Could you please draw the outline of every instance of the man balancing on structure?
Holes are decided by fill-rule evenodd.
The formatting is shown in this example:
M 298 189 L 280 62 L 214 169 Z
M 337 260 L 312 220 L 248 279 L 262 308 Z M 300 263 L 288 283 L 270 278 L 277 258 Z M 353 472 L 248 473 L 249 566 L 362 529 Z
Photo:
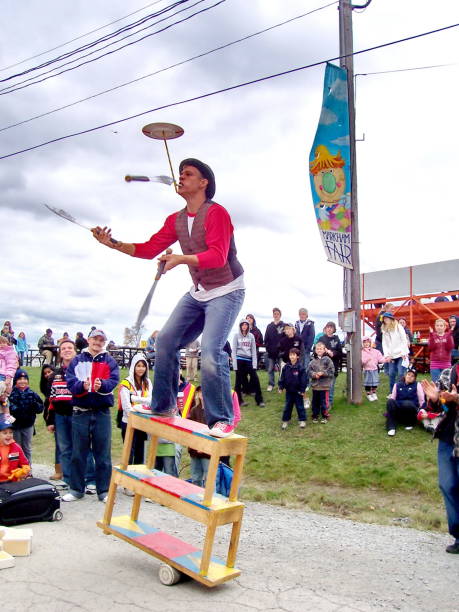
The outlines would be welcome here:
M 162 254 L 158 261 L 165 261 L 164 273 L 182 264 L 188 265 L 193 284 L 189 291 L 182 297 L 159 334 L 156 343 L 156 355 L 152 405 L 152 415 L 163 418 L 174 416 L 178 389 L 179 371 L 179 350 L 197 338 L 202 332 L 201 351 L 201 381 L 206 419 L 210 434 L 216 437 L 225 437 L 233 433 L 233 413 L 228 358 L 223 348 L 244 300 L 244 288 L 243 269 L 237 258 L 231 219 L 226 209 L 212 200 L 215 193 L 215 177 L 210 167 L 199 160 L 190 158 L 182 161 L 179 168 L 180 174 L 177 192 L 187 201 L 185 208 L 167 217 L 163 227 L 145 243 L 135 243 L 111 242 L 111 229 L 98 227 L 92 230 L 94 237 L 104 245 L 134 257 L 152 259 L 178 240 L 184 254 Z

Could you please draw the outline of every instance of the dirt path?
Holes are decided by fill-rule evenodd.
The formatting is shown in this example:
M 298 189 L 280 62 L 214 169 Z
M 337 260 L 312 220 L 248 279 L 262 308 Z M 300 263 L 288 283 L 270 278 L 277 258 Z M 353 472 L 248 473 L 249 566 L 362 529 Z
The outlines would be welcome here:
M 203 612 L 225 612 L 279 610 L 291 612 L 313 611 L 434 610 L 445 612 L 459 611 L 459 556 L 445 554 L 448 536 L 400 528 L 363 524 L 325 516 L 255 503 L 247 503 L 237 564 L 242 571 L 240 578 L 211 590 L 192 581 L 184 582 L 169 588 L 161 585 L 157 576 L 158 561 L 112 536 L 105 536 L 94 524 L 102 515 L 104 506 L 94 497 L 87 497 L 81 501 L 62 505 L 64 519 L 61 523 L 34 523 L 33 553 L 29 558 L 16 558 L 16 567 L 2 571 L 2 597 L 9 611 L 59 612 L 88 611 L 126 612 L 140 610 Z M 156 504 L 142 504 L 140 519 L 196 544 L 201 542 L 202 528 Z M 217 533 L 216 554 L 225 554 L 228 532 L 225 528 Z M 120 494 L 115 509 L 115 515 L 129 513 L 130 499 Z M 34 465 L 34 475 L 44 478 L 50 471 Z

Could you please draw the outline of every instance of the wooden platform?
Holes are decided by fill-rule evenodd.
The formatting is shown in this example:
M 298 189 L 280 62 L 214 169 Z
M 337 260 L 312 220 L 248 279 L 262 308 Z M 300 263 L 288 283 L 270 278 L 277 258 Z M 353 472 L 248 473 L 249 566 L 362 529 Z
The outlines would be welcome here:
M 240 575 L 240 571 L 234 568 L 244 508 L 244 504 L 237 500 L 248 438 L 235 434 L 223 439 L 212 437 L 205 425 L 177 417 L 162 420 L 144 413 L 130 413 L 126 433 L 121 464 L 113 468 L 104 517 L 97 525 L 104 531 L 122 539 L 209 587 L 217 585 Z M 159 437 L 197 450 L 210 456 L 209 466 L 205 489 L 153 469 Z M 142 497 L 150 499 L 206 526 L 205 542 L 201 550 L 138 520 Z M 228 498 L 214 492 L 217 470 L 220 456 L 235 456 L 233 480 L 230 493 Z M 133 436 L 135 429 L 143 431 L 151 436 L 146 465 L 128 465 Z M 211 554 L 217 526 L 232 524 L 228 554 L 225 562 L 215 559 Z M 126 488 L 134 493 L 131 516 L 112 517 L 118 487 Z
M 240 575 L 240 569 L 226 567 L 225 562 L 212 556 L 209 565 L 206 575 L 199 575 L 203 552 L 194 546 L 185 542 L 158 529 L 150 526 L 140 521 L 132 521 L 129 516 L 113 517 L 111 522 L 108 526 L 98 523 L 98 525 L 113 535 L 133 545 L 147 553 L 174 567 L 179 571 L 198 580 L 207 586 L 212 587 L 232 579 Z

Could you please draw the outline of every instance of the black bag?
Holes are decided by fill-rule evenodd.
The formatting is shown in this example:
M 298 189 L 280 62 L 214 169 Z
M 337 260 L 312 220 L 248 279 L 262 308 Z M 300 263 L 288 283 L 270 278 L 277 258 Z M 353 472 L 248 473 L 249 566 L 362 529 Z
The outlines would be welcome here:
M 60 510 L 60 497 L 58 491 L 55 486 L 44 480 L 33 478 L 28 478 L 24 480 L 16 482 L 6 482 L 0 483 L 0 523 L 6 526 L 37 521 L 50 521 L 62 519 L 62 513 Z

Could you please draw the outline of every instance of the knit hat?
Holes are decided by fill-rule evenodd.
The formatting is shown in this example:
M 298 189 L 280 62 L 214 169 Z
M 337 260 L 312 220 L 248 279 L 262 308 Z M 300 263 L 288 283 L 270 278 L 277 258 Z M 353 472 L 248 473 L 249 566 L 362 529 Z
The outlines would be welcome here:
M 20 369 L 18 369 L 15 374 L 14 377 L 13 382 L 15 385 L 18 379 L 23 377 L 29 380 L 29 376 L 26 370 Z
M 213 198 L 216 190 L 216 185 L 215 178 L 214 174 L 212 170 L 208 165 L 201 161 L 197 159 L 193 158 L 187 158 L 181 162 L 179 167 L 179 171 L 182 172 L 183 167 L 188 166 L 194 167 L 199 170 L 204 179 L 207 179 L 208 183 L 206 189 L 206 196 L 209 200 Z
M 370 341 L 371 343 L 371 338 L 367 336 L 366 336 L 362 338 L 362 343 L 366 341 Z
M 408 367 L 405 374 L 412 373 L 415 377 L 416 379 L 417 375 L 417 371 L 414 367 L 410 366 L 411 367 Z
M 7 429 L 11 429 L 12 427 L 11 423 L 10 423 L 6 420 L 5 419 L 3 415 L 0 415 L 0 431 L 3 431 Z

